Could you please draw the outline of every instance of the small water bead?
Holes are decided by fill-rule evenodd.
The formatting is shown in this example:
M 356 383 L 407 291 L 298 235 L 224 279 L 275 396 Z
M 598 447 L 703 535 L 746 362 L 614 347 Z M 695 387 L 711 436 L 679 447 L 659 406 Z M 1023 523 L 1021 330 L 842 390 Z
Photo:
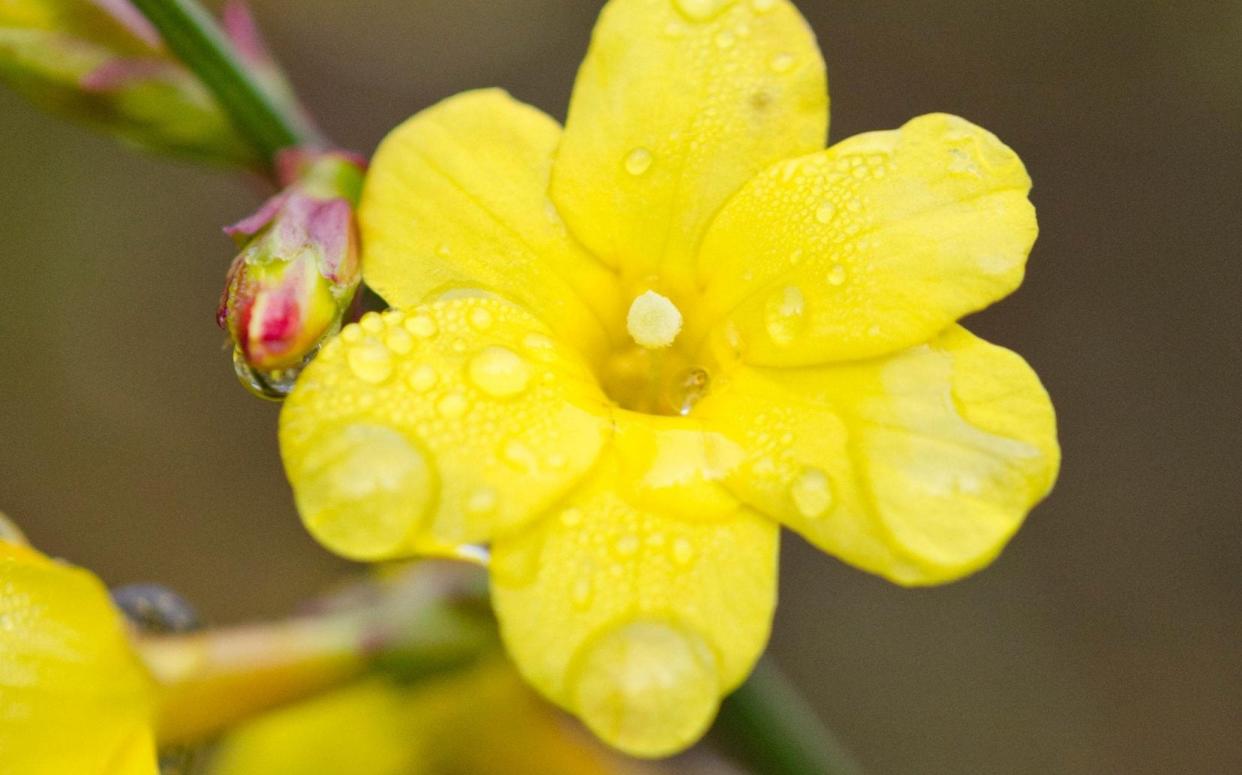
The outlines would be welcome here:
M 723 30 L 716 35 L 714 39 L 716 46 L 721 49 L 728 49 L 732 47 L 736 41 L 736 37 L 735 34 L 727 30 Z
M 834 264 L 829 270 L 827 277 L 828 283 L 833 286 L 838 287 L 842 286 L 845 282 L 847 278 L 847 273 L 845 267 L 840 264 Z
M 790 494 L 796 508 L 801 515 L 808 518 L 814 518 L 819 517 L 826 513 L 832 504 L 833 499 L 828 478 L 821 470 L 814 468 L 807 468 L 795 479 L 790 488 Z
M 704 368 L 694 367 L 687 370 L 679 382 L 674 404 L 680 415 L 685 416 L 690 414 L 696 404 L 708 394 L 711 380 L 708 372 Z
M 751 4 L 754 11 L 760 14 L 766 13 L 775 7 L 777 0 L 752 0 Z
M 621 557 L 628 557 L 632 556 L 638 551 L 641 542 L 638 537 L 632 534 L 627 534 L 616 541 L 615 549 L 617 554 Z
M 593 584 L 590 575 L 583 575 L 574 582 L 571 588 L 571 601 L 578 609 L 584 609 L 589 606 L 593 595 Z
M 356 343 L 360 341 L 362 337 L 362 329 L 357 325 L 352 324 L 345 327 L 341 332 L 340 337 L 345 343 L 350 344 Z
M 378 312 L 368 312 L 363 316 L 359 322 L 360 327 L 367 333 L 375 335 L 383 332 L 385 328 L 384 323 Z
M 487 348 L 472 358 L 468 367 L 469 380 L 483 392 L 495 398 L 506 398 L 515 396 L 525 391 L 530 379 L 530 368 L 523 358 L 505 347 L 493 346 Z
M 456 393 L 452 393 L 443 397 L 437 404 L 437 410 L 441 416 L 450 419 L 454 419 L 462 416 L 468 408 L 468 403 L 464 396 Z
M 822 224 L 829 224 L 836 212 L 836 207 L 830 202 L 825 202 L 817 208 L 815 215 L 817 221 Z
M 386 348 L 399 355 L 408 355 L 413 349 L 414 342 L 410 334 L 403 329 L 396 328 L 389 331 L 385 340 Z
M 805 322 L 805 301 L 801 290 L 795 286 L 788 286 L 769 297 L 765 309 L 765 323 L 768 334 L 774 343 L 783 346 L 791 344 L 800 334 Z
M 502 446 L 501 454 L 506 462 L 519 471 L 528 473 L 536 471 L 538 467 L 537 458 L 528 446 L 518 439 L 511 439 Z
M 359 379 L 371 384 L 380 384 L 387 380 L 393 372 L 394 365 L 391 353 L 384 345 L 375 340 L 367 340 L 348 348 L 346 358 L 351 372 Z
M 647 148 L 639 147 L 632 150 L 626 157 L 624 161 L 624 167 L 629 174 L 635 176 L 640 176 L 646 173 L 650 168 L 654 160 L 653 154 Z
M 569 508 L 561 513 L 560 518 L 561 523 L 566 527 L 571 528 L 579 526 L 582 522 L 583 518 L 582 512 L 576 508 Z
M 567 465 L 567 459 L 562 453 L 552 453 L 547 459 L 546 463 L 549 468 L 553 470 L 561 470 Z
M 408 384 L 417 392 L 425 392 L 431 389 L 439 379 L 436 370 L 431 365 L 423 364 L 417 367 L 410 375 L 408 379 Z
M 692 562 L 696 553 L 694 546 L 690 541 L 684 538 L 679 538 L 674 541 L 672 549 L 672 556 L 676 564 L 684 566 Z
M 475 329 L 481 332 L 490 329 L 494 322 L 494 317 L 490 311 L 481 307 L 477 307 L 469 312 L 469 322 Z
M 488 514 L 495 510 L 497 503 L 497 497 L 495 492 L 490 489 L 480 489 L 471 494 L 466 501 L 465 507 L 467 512 L 475 515 Z
M 770 67 L 775 73 L 782 74 L 791 70 L 796 62 L 794 56 L 788 53 L 780 53 L 773 56 L 769 63 Z
M 411 334 L 419 338 L 428 339 L 436 335 L 438 331 L 438 327 L 435 321 L 431 318 L 425 315 L 418 315 L 407 320 L 404 325 L 405 329 Z
M 691 21 L 700 22 L 708 21 L 719 14 L 728 6 L 732 4 L 733 0 L 674 0 L 675 7 Z

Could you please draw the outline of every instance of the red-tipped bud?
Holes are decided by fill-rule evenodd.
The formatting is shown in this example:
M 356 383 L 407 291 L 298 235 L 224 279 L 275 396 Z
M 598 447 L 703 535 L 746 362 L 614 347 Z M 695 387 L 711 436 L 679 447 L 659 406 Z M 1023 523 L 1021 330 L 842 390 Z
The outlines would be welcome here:
M 265 397 L 280 398 L 288 391 L 298 370 L 326 337 L 335 333 L 349 309 L 360 280 L 357 232 L 354 211 L 363 172 L 363 162 L 347 154 L 295 152 L 284 154 L 280 166 L 288 187 L 264 203 L 257 212 L 225 230 L 242 249 L 231 265 L 217 316 L 218 323 L 229 331 L 235 345 L 235 362 L 244 385 Z

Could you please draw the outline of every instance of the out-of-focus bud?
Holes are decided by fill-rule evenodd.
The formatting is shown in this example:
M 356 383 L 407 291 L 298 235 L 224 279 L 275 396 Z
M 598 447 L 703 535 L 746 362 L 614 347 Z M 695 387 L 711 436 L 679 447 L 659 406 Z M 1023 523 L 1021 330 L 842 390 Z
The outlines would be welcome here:
M 277 163 L 285 189 L 265 203 L 255 214 L 226 229 L 242 249 L 231 265 L 216 321 L 229 332 L 235 345 L 234 362 L 240 380 L 248 389 L 265 398 L 281 399 L 288 393 L 300 370 L 327 337 L 335 334 L 351 304 L 360 281 L 355 211 L 366 162 L 347 153 L 292 150 L 282 153 Z
M 255 152 L 236 130 L 205 86 L 166 50 L 157 32 L 127 0 L 0 0 L 0 79 L 49 112 L 92 126 L 139 147 L 208 161 L 253 167 L 259 165 Z

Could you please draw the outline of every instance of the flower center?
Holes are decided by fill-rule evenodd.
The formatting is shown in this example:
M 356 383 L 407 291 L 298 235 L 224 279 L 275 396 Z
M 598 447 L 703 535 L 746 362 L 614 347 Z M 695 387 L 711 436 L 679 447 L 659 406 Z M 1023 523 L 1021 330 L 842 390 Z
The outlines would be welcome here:
M 678 338 L 684 323 L 683 313 L 671 299 L 653 290 L 647 290 L 634 298 L 628 310 L 625 323 L 631 341 L 612 353 L 604 362 L 600 378 L 606 393 L 622 408 L 649 414 L 688 415 L 696 402 L 708 392 L 710 380 L 708 367 L 695 362 L 685 349 L 686 343 Z

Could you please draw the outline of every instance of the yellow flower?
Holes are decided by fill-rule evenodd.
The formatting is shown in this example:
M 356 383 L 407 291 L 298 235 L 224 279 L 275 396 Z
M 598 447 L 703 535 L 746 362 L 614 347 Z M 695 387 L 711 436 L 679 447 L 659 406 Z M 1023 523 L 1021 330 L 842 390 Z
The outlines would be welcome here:
M 155 775 L 158 771 L 153 735 L 154 685 L 131 647 L 120 617 L 99 580 L 84 570 L 61 564 L 18 542 L 0 539 L 0 775 Z
M 950 581 L 988 564 L 1053 482 L 1059 462 L 1052 407 L 1036 376 L 1019 356 L 977 339 L 954 322 L 1015 290 L 1037 230 L 1027 175 L 1017 156 L 994 136 L 958 117 L 930 114 L 892 131 L 863 134 L 823 150 L 827 121 L 826 78 L 814 36 L 794 7 L 783 0 L 612 0 L 603 11 L 577 81 L 566 126 L 494 89 L 458 95 L 410 119 L 387 138 L 375 157 L 360 207 L 364 279 L 395 308 L 346 328 L 303 373 L 281 415 L 281 449 L 302 518 L 319 541 L 348 557 L 377 560 L 490 543 L 494 603 L 507 647 L 526 679 L 609 742 L 635 755 L 663 755 L 688 746 L 710 725 L 721 696 L 745 679 L 765 645 L 775 604 L 779 523 L 851 564 L 909 586 Z

